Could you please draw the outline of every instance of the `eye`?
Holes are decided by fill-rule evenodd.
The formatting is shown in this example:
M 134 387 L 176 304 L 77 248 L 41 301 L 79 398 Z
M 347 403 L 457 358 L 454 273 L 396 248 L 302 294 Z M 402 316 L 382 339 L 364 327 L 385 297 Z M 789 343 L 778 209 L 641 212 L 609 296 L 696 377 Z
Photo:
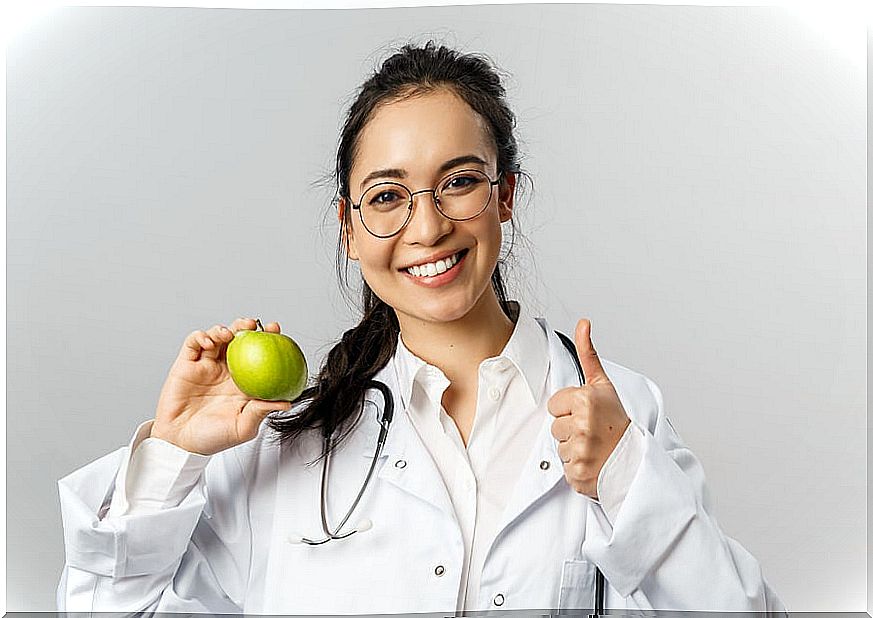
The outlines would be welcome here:
M 465 195 L 480 186 L 485 182 L 485 178 L 479 174 L 474 172 L 468 173 L 460 173 L 451 177 L 445 181 L 440 190 L 442 194 L 451 195 Z
M 462 188 L 475 184 L 480 180 L 472 175 L 460 175 L 452 178 L 446 183 L 445 188 L 455 189 Z
M 398 192 L 391 190 L 384 190 L 376 193 L 368 200 L 368 204 L 373 205 L 388 205 L 394 203 L 398 200 L 402 200 L 403 199 Z

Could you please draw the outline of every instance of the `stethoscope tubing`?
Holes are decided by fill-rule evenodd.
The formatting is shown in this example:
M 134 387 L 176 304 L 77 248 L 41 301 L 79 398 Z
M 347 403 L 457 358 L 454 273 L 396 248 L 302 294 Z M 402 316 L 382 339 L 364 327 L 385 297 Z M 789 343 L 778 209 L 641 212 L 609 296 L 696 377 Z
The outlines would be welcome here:
M 374 456 L 365 479 L 352 505 L 338 526 L 332 531 L 327 521 L 326 508 L 326 496 L 328 481 L 331 436 L 324 436 L 324 463 L 322 469 L 320 500 L 320 511 L 322 528 L 326 538 L 319 540 L 300 538 L 301 542 L 311 546 L 318 546 L 333 540 L 345 539 L 360 531 L 360 526 L 344 534 L 338 534 L 347 522 L 358 505 L 369 483 L 387 437 L 388 430 L 393 419 L 394 409 L 393 395 L 387 385 L 380 381 L 373 379 L 367 385 L 382 392 L 384 403 L 383 411 L 379 421 L 380 431 Z M 595 566 L 595 605 L 593 617 L 603 615 L 603 609 L 605 589 L 605 579 L 599 568 Z M 563 333 L 555 331 L 562 343 L 568 350 L 576 366 L 581 384 L 585 384 L 585 378 L 574 343 Z
M 600 569 L 595 566 L 595 604 L 594 613 L 590 616 L 594 617 L 603 615 L 603 609 L 605 590 L 605 578 Z M 565 335 L 559 331 L 555 331 L 562 343 L 568 350 L 576 366 L 579 376 L 581 385 L 586 383 L 584 375 L 574 343 Z
M 382 393 L 384 401 L 383 411 L 380 420 L 380 432 L 375 453 L 362 486 L 347 513 L 335 530 L 331 531 L 326 514 L 326 493 L 328 482 L 329 459 L 331 436 L 324 436 L 324 464 L 322 468 L 320 499 L 320 513 L 323 532 L 327 535 L 322 540 L 314 540 L 303 537 L 299 540 L 308 545 L 314 546 L 323 544 L 333 540 L 344 539 L 358 532 L 358 528 L 344 534 L 339 534 L 339 532 L 347 522 L 356 508 L 369 483 L 385 443 L 390 424 L 393 419 L 394 407 L 393 395 L 388 387 L 382 381 L 370 380 L 368 386 L 375 388 Z

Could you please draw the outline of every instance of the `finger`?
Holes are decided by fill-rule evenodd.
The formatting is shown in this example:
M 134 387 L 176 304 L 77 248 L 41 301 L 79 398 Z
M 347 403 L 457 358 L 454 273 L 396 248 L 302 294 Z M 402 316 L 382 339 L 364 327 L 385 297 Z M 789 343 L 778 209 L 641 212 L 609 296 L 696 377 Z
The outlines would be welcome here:
M 572 413 L 572 404 L 574 396 L 574 391 L 580 387 L 565 387 L 555 392 L 549 399 L 547 403 L 547 408 L 550 414 L 556 417 L 566 416 Z
M 256 320 L 251 318 L 238 318 L 231 324 L 231 329 L 234 334 L 241 330 L 254 330 L 257 325 Z
M 610 382 L 602 366 L 598 355 L 592 343 L 590 334 L 591 328 L 591 324 L 588 319 L 582 318 L 577 324 L 575 332 L 575 343 L 580 362 L 581 363 L 586 384 L 595 384 L 603 382 Z
M 265 418 L 273 411 L 286 411 L 291 409 L 292 405 L 290 402 L 279 401 L 251 400 L 247 402 L 238 418 L 238 431 L 241 436 L 249 436 L 252 438 L 257 435 L 258 428 Z
M 201 358 L 205 358 L 213 360 L 218 358 L 224 346 L 232 337 L 232 333 L 222 325 L 216 324 L 205 333 L 209 346 L 204 345 L 201 354 Z
M 183 343 L 179 356 L 189 361 L 195 361 L 199 360 L 202 350 L 201 337 L 206 335 L 202 330 L 195 330 L 187 335 Z
M 573 422 L 571 416 L 565 416 L 557 419 L 553 422 L 550 430 L 553 437 L 559 442 L 567 442 L 572 437 L 573 429 Z
M 574 458 L 574 448 L 570 443 L 565 441 L 566 442 L 558 442 L 557 448 L 560 460 L 565 464 L 572 462 Z
M 278 323 L 279 322 L 273 322 L 269 323 L 264 326 L 264 330 L 268 332 L 279 333 L 280 331 L 280 327 Z

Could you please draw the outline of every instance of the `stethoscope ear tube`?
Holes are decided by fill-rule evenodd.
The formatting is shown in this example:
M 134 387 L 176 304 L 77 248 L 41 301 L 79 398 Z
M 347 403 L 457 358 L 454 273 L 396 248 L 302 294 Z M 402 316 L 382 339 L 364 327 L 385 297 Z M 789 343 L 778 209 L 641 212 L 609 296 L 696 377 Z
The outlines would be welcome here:
M 381 392 L 383 396 L 384 404 L 382 415 L 379 421 L 383 431 L 380 435 L 380 443 L 384 441 L 389 426 L 393 419 L 394 409 L 394 402 L 392 393 L 386 384 L 374 379 L 370 379 L 368 386 L 375 388 Z
M 603 608 L 605 589 L 605 579 L 599 568 L 595 566 L 595 595 L 594 614 L 590 615 L 590 618 L 595 618 L 603 615 Z M 558 331 L 555 331 L 562 343 L 568 350 L 576 365 L 581 384 L 585 384 L 585 378 L 574 343 L 564 334 Z

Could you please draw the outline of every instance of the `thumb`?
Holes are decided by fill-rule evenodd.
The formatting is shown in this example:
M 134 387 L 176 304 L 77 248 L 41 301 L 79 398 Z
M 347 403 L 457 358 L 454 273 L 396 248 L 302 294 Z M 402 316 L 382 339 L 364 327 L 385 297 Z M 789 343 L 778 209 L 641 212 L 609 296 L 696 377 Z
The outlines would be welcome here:
M 577 323 L 575 334 L 575 343 L 580 362 L 582 366 L 586 384 L 595 384 L 603 382 L 610 382 L 600 362 L 600 360 L 591 340 L 590 332 L 591 330 L 591 324 L 588 319 L 584 318 Z

